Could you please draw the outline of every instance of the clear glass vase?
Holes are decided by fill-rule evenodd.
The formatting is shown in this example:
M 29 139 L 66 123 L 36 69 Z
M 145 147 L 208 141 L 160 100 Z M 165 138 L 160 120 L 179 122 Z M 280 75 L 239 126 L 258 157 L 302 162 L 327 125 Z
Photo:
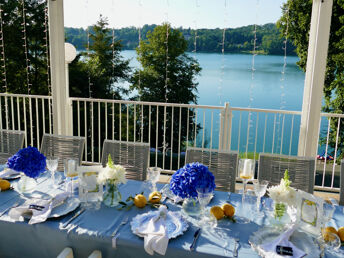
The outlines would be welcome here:
M 33 191 L 36 187 L 37 185 L 37 181 L 33 178 L 27 176 L 23 173 L 21 173 L 21 177 L 19 181 L 18 180 L 17 188 L 19 192 L 24 193 L 29 193 Z
M 185 214 L 191 216 L 198 216 L 201 212 L 201 207 L 197 199 L 195 198 L 186 198 L 183 202 L 182 209 Z
M 118 189 L 118 187 L 116 184 L 110 183 L 106 183 L 106 187 L 105 191 L 103 195 L 103 202 L 106 206 L 110 207 L 114 207 L 118 205 L 121 200 L 121 194 Z
M 270 217 L 270 224 L 275 227 L 283 229 L 285 226 L 293 221 L 292 217 L 294 209 L 291 209 L 287 204 L 280 202 L 273 202 L 273 208 L 272 213 Z

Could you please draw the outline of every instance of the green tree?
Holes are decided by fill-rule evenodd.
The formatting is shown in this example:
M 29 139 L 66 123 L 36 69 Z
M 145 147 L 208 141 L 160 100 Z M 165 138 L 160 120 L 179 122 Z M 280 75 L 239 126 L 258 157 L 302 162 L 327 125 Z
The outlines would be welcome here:
M 179 103 L 197 103 L 197 87 L 196 76 L 200 73 L 201 69 L 197 61 L 185 53 L 188 45 L 181 32 L 176 29 L 171 29 L 170 24 L 165 24 L 156 27 L 153 31 L 146 34 L 147 39 L 142 41 L 140 45 L 137 49 L 138 60 L 143 68 L 135 71 L 132 80 L 131 89 L 138 91 L 138 98 L 144 101 Z M 178 128 L 179 110 L 175 111 L 173 122 L 171 116 L 172 108 L 167 108 L 165 137 L 168 149 L 172 147 L 171 140 L 171 134 L 172 122 L 174 128 Z M 151 137 L 152 146 L 155 146 L 155 135 L 158 133 L 158 147 L 163 146 L 163 128 L 164 114 L 165 110 L 159 110 L 158 129 L 157 133 L 154 125 L 152 126 Z M 187 109 L 182 109 L 182 117 L 181 140 L 184 142 L 187 128 Z M 176 151 L 178 147 L 178 130 L 173 131 L 173 147 Z M 193 128 L 195 122 L 190 117 L 189 122 L 189 128 Z M 190 110 L 189 116 L 192 116 L 194 110 Z M 144 128 L 148 128 L 148 124 L 144 124 Z M 148 135 L 144 135 L 148 139 Z
M 333 4 L 330 34 L 324 88 L 324 92 L 325 104 L 323 108 L 324 112 L 339 113 L 344 113 L 344 0 L 334 0 Z M 289 0 L 282 7 L 283 14 L 277 25 L 284 34 L 287 26 L 288 8 L 289 5 L 289 21 L 288 36 L 293 42 L 296 47 L 296 52 L 300 59 L 298 64 L 304 71 L 306 70 L 307 56 L 309 37 L 309 33 L 311 17 L 312 4 L 311 0 Z M 338 119 L 331 119 L 331 127 L 329 143 L 331 147 L 335 147 Z M 343 156 L 344 146 L 344 122 L 342 118 L 341 122 L 338 143 L 338 147 L 342 156 Z

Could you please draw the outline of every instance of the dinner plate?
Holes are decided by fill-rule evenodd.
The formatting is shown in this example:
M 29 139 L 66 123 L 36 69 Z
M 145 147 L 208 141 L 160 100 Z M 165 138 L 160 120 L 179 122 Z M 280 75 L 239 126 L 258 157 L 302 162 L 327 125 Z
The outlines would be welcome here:
M 307 233 L 295 230 L 289 239 L 289 241 L 293 243 L 296 247 L 308 254 L 304 257 L 320 257 L 320 251 L 319 247 L 315 243 L 313 238 L 309 235 Z M 264 254 L 259 246 L 262 244 L 270 242 L 275 239 L 283 233 L 279 230 L 275 228 L 269 227 L 264 227 L 259 230 L 253 233 L 249 238 L 249 242 L 254 250 L 260 255 L 264 258 Z
M 165 224 L 166 226 L 167 234 L 169 239 L 174 238 L 178 236 L 183 234 L 187 229 L 188 228 L 188 224 L 183 217 L 182 217 L 180 212 L 173 212 L 169 211 L 166 216 Z M 133 218 L 130 224 L 131 224 L 131 228 L 132 232 L 136 232 L 137 229 L 144 224 L 147 224 L 150 220 L 152 218 L 157 215 L 159 211 L 150 211 L 150 212 L 138 215 Z

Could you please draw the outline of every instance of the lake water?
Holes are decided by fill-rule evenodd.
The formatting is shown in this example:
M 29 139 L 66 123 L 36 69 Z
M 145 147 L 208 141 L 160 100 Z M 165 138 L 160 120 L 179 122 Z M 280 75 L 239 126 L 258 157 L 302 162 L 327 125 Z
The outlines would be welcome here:
M 302 107 L 303 93 L 305 74 L 296 64 L 298 57 L 287 56 L 287 64 L 284 77 L 282 75 L 284 56 L 273 56 L 259 55 L 255 57 L 255 70 L 252 76 L 252 55 L 238 54 L 231 54 L 205 53 L 188 53 L 197 59 L 203 70 L 198 78 L 198 104 L 223 106 L 226 101 L 232 107 L 247 107 L 269 109 L 278 109 L 300 111 Z M 255 113 L 251 115 L 249 121 L 247 112 L 243 113 L 233 112 L 231 149 L 246 152 L 246 143 L 248 143 L 248 151 L 267 152 L 279 153 L 296 155 L 300 122 L 300 117 L 271 115 L 258 117 Z M 135 51 L 122 51 L 123 58 L 131 58 L 131 67 L 138 67 Z M 213 133 L 213 142 L 211 147 L 216 148 L 218 144 L 218 124 L 214 124 Z M 205 136 L 209 139 L 210 123 L 205 124 Z M 202 131 L 199 136 L 197 145 L 201 145 Z M 248 123 L 250 127 L 249 136 L 247 140 L 247 127 Z M 210 122 L 210 114 L 206 113 L 206 120 Z M 254 137 L 256 129 L 258 137 Z M 263 131 L 267 123 L 266 132 Z

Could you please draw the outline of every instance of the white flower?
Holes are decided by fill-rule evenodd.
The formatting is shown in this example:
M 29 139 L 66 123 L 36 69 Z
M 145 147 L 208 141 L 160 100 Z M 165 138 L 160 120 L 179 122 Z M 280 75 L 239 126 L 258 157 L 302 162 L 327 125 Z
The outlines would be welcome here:
M 124 167 L 120 165 L 113 165 L 111 168 L 108 164 L 106 167 L 102 169 L 102 170 L 99 174 L 98 178 L 98 182 L 104 184 L 108 181 L 114 184 L 118 184 L 123 183 L 124 185 L 127 181 L 125 177 L 126 172 Z
M 270 187 L 268 190 L 270 198 L 274 200 L 275 202 L 279 202 L 284 203 L 290 206 L 296 206 L 297 200 L 297 191 L 293 188 L 287 185 L 285 180 L 283 179 L 281 179 L 281 181 L 279 185 Z

